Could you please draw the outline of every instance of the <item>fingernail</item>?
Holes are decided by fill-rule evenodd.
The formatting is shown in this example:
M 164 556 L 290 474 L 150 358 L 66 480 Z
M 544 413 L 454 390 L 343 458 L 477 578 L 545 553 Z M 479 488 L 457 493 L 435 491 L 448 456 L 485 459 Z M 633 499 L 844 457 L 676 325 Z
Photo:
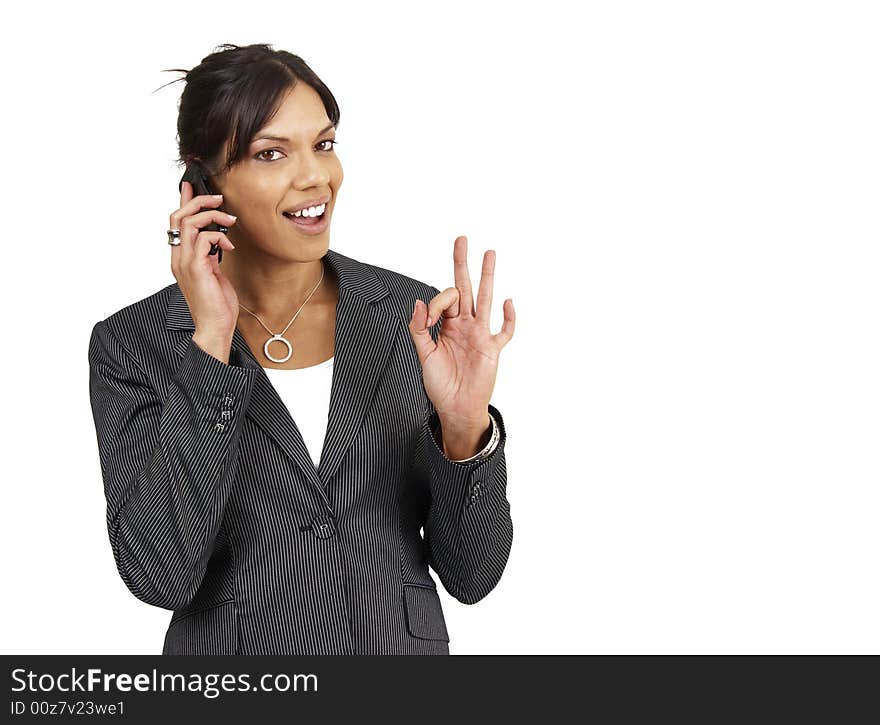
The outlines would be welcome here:
M 223 195 L 221 194 L 215 194 L 214 193 L 213 198 L 219 199 L 223 198 Z
M 426 324 L 426 326 L 430 327 L 431 325 L 431 316 L 428 316 Z
M 231 219 L 236 220 L 238 216 L 229 214 L 228 215 Z

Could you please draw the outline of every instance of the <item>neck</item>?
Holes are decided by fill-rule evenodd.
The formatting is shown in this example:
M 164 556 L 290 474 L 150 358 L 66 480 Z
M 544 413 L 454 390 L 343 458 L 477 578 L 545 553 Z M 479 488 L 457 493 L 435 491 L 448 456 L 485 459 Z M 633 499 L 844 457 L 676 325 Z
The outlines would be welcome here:
M 237 251 L 225 256 L 220 268 L 235 290 L 240 304 L 256 315 L 271 329 L 279 332 L 303 305 L 297 320 L 307 315 L 308 310 L 336 303 L 336 281 L 332 267 L 321 259 L 289 263 L 280 267 L 275 259 L 269 264 L 254 264 L 252 260 L 239 257 L 233 262 L 232 257 Z M 239 308 L 239 319 L 246 317 L 258 324 L 244 308 Z

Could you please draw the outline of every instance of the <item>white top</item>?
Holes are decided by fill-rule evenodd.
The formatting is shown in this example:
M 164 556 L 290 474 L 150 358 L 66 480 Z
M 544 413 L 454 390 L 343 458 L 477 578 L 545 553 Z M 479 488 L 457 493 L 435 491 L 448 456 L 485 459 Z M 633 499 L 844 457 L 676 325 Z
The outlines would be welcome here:
M 294 370 L 263 368 L 294 420 L 302 436 L 316 468 L 318 467 L 328 424 L 329 409 L 333 370 L 334 356 L 316 365 Z

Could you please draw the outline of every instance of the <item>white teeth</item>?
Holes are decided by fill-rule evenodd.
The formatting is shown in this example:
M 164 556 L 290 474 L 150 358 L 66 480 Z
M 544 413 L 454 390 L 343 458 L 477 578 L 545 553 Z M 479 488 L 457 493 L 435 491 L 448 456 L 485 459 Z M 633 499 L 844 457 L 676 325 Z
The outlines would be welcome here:
M 309 208 L 293 212 L 292 216 L 298 217 L 305 216 L 310 217 L 319 216 L 324 213 L 326 204 L 322 204 L 316 207 L 309 207 Z

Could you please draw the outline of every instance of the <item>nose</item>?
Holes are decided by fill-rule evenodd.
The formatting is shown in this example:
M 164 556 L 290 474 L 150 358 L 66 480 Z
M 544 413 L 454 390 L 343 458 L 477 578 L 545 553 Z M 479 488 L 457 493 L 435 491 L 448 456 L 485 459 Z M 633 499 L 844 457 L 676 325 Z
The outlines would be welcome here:
M 298 189 L 304 189 L 316 187 L 325 188 L 329 185 L 329 173 L 321 159 L 312 154 L 307 154 L 300 158 L 299 163 L 295 165 L 296 169 L 293 180 L 293 186 Z

